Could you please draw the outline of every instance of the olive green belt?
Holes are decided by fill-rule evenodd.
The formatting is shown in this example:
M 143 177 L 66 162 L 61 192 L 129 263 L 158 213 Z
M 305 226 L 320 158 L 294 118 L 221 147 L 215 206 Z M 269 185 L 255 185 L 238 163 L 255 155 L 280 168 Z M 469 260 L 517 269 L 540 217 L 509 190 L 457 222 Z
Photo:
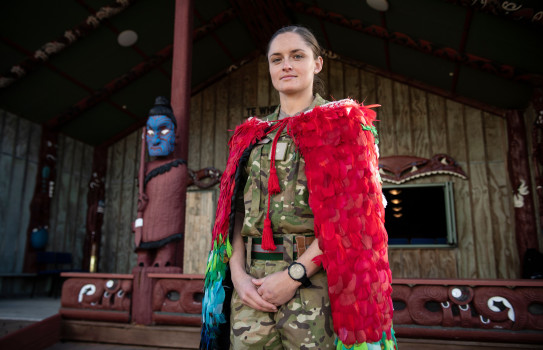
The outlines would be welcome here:
M 252 237 L 251 252 L 251 259 L 258 260 L 287 260 L 284 255 L 288 253 L 284 243 L 283 237 L 274 237 L 274 243 L 277 248 L 273 251 L 264 250 L 261 245 L 262 243 L 262 238 L 258 237 Z M 313 236 L 293 235 L 289 235 L 293 237 L 293 259 L 297 259 L 298 256 L 303 254 L 309 245 L 314 241 L 315 237 Z M 250 237 L 244 236 L 243 239 L 246 244 L 248 243 Z

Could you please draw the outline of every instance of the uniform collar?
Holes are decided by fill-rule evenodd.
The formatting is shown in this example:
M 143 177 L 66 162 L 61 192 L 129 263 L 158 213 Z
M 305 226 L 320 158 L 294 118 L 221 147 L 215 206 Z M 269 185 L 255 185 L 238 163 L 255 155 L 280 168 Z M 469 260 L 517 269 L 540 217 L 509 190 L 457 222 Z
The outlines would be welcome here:
M 302 112 L 313 109 L 316 106 L 321 105 L 326 103 L 327 101 L 322 98 L 319 94 L 315 94 L 315 96 L 311 104 L 305 109 Z M 278 120 L 279 115 L 280 111 L 280 105 L 278 105 L 274 112 L 266 117 L 267 122 L 268 121 L 273 121 Z

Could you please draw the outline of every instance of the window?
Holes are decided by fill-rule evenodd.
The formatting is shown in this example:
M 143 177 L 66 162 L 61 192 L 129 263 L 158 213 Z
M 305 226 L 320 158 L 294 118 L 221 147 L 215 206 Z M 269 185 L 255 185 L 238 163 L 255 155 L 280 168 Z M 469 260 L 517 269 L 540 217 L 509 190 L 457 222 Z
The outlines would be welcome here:
M 389 245 L 394 246 L 447 246 L 456 245 L 456 233 L 454 211 L 453 186 L 452 182 L 445 183 L 406 185 L 383 185 L 383 192 L 387 200 L 388 204 L 385 210 L 385 225 L 389 238 Z

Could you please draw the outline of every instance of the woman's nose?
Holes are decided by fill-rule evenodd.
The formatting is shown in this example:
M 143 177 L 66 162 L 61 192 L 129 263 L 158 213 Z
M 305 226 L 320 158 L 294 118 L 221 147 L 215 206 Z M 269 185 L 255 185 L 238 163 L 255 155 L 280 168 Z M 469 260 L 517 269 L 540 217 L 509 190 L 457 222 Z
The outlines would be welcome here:
M 289 60 L 287 59 L 285 59 L 283 63 L 283 70 L 287 70 L 292 69 L 292 67 Z

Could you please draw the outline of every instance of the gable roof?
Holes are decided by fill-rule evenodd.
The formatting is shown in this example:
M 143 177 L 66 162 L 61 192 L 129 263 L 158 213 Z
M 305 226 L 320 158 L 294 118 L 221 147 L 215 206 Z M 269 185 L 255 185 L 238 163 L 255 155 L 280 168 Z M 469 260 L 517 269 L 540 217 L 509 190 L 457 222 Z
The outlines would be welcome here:
M 192 83 L 193 94 L 216 81 L 234 67 L 263 53 L 269 37 L 279 28 L 288 24 L 302 24 L 311 28 L 328 54 L 361 65 L 381 74 L 421 84 L 425 87 L 501 109 L 524 109 L 529 105 L 533 88 L 543 84 L 543 3 L 531 0 L 474 2 L 467 0 L 390 0 L 387 12 L 374 11 L 362 0 L 288 0 L 266 1 L 238 0 L 194 1 Z M 170 95 L 175 1 L 127 0 L 85 0 L 54 2 L 20 0 L 1 2 L 0 10 L 0 108 L 39 123 L 45 123 L 76 139 L 95 145 L 113 140 L 143 124 L 156 95 Z M 136 45 L 122 48 L 117 42 L 118 34 L 125 30 L 134 30 L 138 36 Z

